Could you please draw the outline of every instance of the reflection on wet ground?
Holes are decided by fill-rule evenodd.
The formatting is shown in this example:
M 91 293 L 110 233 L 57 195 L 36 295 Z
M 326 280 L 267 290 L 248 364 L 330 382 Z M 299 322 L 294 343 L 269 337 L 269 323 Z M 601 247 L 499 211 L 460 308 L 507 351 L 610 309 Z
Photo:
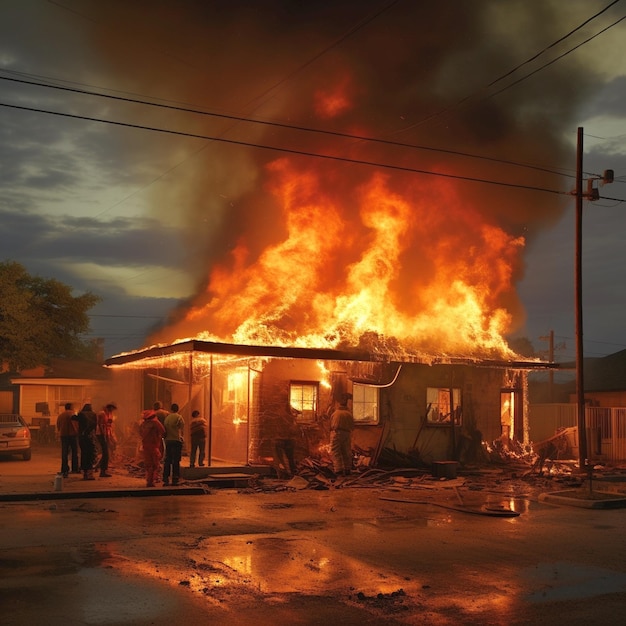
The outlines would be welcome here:
M 195 570 L 200 571 L 206 570 L 206 565 L 224 564 L 239 577 L 253 579 L 260 590 L 281 593 L 304 592 L 313 594 L 333 592 L 351 586 L 366 594 L 387 593 L 397 590 L 408 583 L 404 578 L 380 572 L 358 559 L 347 556 L 314 540 L 277 537 L 259 537 L 252 539 L 236 538 L 223 545 L 215 541 L 205 541 L 195 554 Z
M 494 494 L 451 494 L 438 502 L 513 511 L 521 515 L 503 519 L 436 507 L 434 502 L 387 501 L 388 491 L 354 491 L 350 493 L 209 496 L 205 498 L 163 498 L 15 505 L 29 529 L 18 530 L 18 541 L 0 551 L 0 599 L 3 609 L 21 607 L 28 619 L 20 624 L 36 623 L 37 610 L 49 616 L 48 623 L 59 623 L 65 601 L 74 605 L 74 624 L 165 624 L 163 616 L 177 618 L 178 603 L 195 604 L 200 612 L 223 615 L 224 620 L 199 623 L 279 624 L 277 620 L 235 621 L 243 612 L 299 606 L 315 607 L 315 611 L 361 611 L 372 618 L 343 624 L 505 624 L 538 623 L 527 616 L 544 614 L 546 605 L 609 594 L 626 593 L 626 576 L 613 554 L 623 553 L 620 512 L 564 511 L 523 498 Z M 590 564 L 560 562 L 561 554 L 574 555 L 584 533 Z M 286 619 L 285 623 L 325 624 L 308 621 Z M 30 597 L 37 597 L 38 607 L 29 605 Z

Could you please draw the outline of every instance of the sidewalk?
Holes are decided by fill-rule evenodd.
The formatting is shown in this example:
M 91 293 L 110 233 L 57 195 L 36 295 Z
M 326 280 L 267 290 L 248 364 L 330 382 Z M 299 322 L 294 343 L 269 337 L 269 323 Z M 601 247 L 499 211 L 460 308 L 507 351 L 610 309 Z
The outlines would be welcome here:
M 201 495 L 209 492 L 204 486 L 182 481 L 178 487 L 165 487 L 145 488 L 145 478 L 131 475 L 124 466 L 113 463 L 109 469 L 110 478 L 100 478 L 95 471 L 96 480 L 84 481 L 82 474 L 71 474 L 66 478 L 62 478 L 59 485 L 56 479 L 60 468 L 60 446 L 56 443 L 46 445 L 34 443 L 31 461 L 23 461 L 18 457 L 0 458 L 0 502 L 14 501 L 66 499 L 71 498 L 98 498 L 134 496 L 139 497 L 163 495 Z

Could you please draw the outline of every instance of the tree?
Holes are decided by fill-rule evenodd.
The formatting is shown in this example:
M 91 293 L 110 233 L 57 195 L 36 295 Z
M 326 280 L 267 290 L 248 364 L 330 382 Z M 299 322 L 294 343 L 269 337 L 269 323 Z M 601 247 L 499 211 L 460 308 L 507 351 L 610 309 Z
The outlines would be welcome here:
M 81 334 L 88 332 L 90 323 L 87 311 L 100 301 L 100 297 L 88 292 L 74 298 L 70 287 L 54 279 L 45 279 L 30 275 L 20 263 L 7 261 L 0 264 L 0 361 L 8 364 L 11 371 L 19 371 L 26 368 L 48 364 L 52 358 L 87 358 L 94 353 L 93 344 L 82 340 Z

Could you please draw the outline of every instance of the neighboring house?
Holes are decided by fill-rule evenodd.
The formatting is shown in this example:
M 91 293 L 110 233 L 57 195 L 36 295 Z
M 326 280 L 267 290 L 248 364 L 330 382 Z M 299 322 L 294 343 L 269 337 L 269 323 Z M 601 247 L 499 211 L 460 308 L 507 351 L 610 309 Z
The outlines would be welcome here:
M 10 381 L 13 391 L 13 412 L 21 414 L 29 425 L 39 426 L 43 424 L 55 425 L 57 415 L 62 412 L 65 402 L 72 402 L 78 412 L 84 402 L 91 402 L 96 409 L 111 399 L 109 394 L 111 373 L 98 362 L 57 359 L 53 359 L 50 365 L 22 371 L 19 375 L 12 375 Z
M 587 432 L 587 452 L 590 458 L 597 461 L 626 462 L 626 349 L 619 352 L 599 358 L 585 358 L 584 363 L 583 376 L 585 404 L 585 424 Z M 547 395 L 539 396 L 530 406 L 530 434 L 533 441 L 538 442 L 554 436 L 560 429 L 578 427 L 576 383 L 575 376 L 575 363 L 561 365 L 562 370 L 570 372 L 570 382 L 560 385 L 559 392 L 550 394 L 557 402 L 547 402 Z M 572 447 L 572 457 L 577 458 L 579 445 L 574 441 Z
M 353 437 L 353 447 L 375 460 L 383 446 L 416 456 L 424 463 L 446 460 L 471 460 L 483 443 L 502 437 L 528 442 L 527 397 L 527 375 L 529 371 L 549 368 L 555 365 L 537 361 L 502 361 L 474 358 L 425 357 L 371 354 L 367 352 L 266 346 L 250 346 L 197 341 L 187 341 L 176 344 L 151 348 L 110 358 L 104 364 L 113 370 L 112 394 L 135 420 L 158 399 L 167 407 L 173 402 L 178 404 L 188 427 L 191 410 L 198 410 L 207 418 L 209 425 L 208 459 L 211 465 L 241 465 L 270 464 L 274 461 L 273 440 L 281 435 L 279 417 L 290 410 L 295 412 L 300 434 L 297 443 L 297 457 L 312 455 L 329 446 L 329 412 L 343 394 L 351 394 L 356 427 Z
M 584 377 L 585 401 L 592 406 L 609 407 L 626 407 L 626 349 L 600 358 L 585 358 L 584 363 Z M 576 402 L 575 390 L 573 389 L 570 401 Z

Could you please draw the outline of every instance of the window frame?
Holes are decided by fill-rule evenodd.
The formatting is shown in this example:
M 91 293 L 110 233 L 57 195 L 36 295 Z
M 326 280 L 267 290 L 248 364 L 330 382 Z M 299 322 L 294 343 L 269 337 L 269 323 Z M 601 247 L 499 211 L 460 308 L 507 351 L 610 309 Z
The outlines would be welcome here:
M 289 402 L 291 407 L 297 411 L 296 420 L 298 423 L 309 424 L 314 423 L 317 419 L 319 404 L 319 382 L 307 380 L 291 380 L 289 383 Z M 293 391 L 295 387 L 300 387 L 302 392 L 307 388 L 311 389 L 312 393 L 312 400 L 305 398 L 303 393 L 301 393 L 297 403 L 294 403 Z M 310 401 L 311 406 L 306 408 L 303 406 Z
M 450 427 L 452 424 L 452 413 L 454 413 L 454 426 L 462 426 L 462 397 L 461 388 L 455 387 L 426 387 L 426 425 L 434 427 Z M 449 398 L 450 390 L 452 388 L 454 409 L 450 412 L 450 407 Z M 442 417 L 435 419 L 435 415 L 441 415 L 440 407 L 444 404 L 446 411 Z M 440 400 L 447 395 L 448 400 L 443 402 Z M 436 392 L 436 399 L 433 397 Z
M 380 422 L 380 388 L 374 385 L 358 383 L 352 383 L 352 411 L 355 425 L 378 425 Z M 362 401 L 359 397 L 362 388 L 364 396 L 374 392 L 376 399 L 372 400 L 365 398 Z M 363 414 L 367 415 L 369 413 L 373 414 L 366 417 L 362 417 Z M 374 411 L 368 411 L 366 407 L 372 408 Z M 359 410 L 360 405 L 365 409 Z

